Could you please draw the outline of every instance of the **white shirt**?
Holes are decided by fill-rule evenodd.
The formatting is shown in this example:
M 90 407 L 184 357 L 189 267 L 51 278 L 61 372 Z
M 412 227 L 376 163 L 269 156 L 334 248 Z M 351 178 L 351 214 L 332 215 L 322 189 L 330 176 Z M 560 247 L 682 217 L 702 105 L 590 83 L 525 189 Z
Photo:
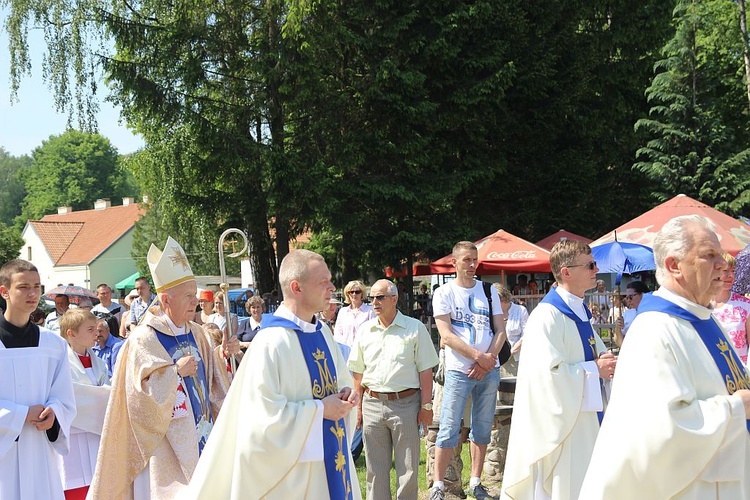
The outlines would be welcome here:
M 433 310 L 435 316 L 450 315 L 450 320 L 453 333 L 470 346 L 482 352 L 487 352 L 492 341 L 493 335 L 490 325 L 489 306 L 482 282 L 476 280 L 473 288 L 464 288 L 452 281 L 438 288 L 433 295 Z M 468 373 L 474 361 L 464 356 L 446 346 L 445 353 L 446 369 Z M 493 306 L 493 316 L 501 315 L 500 299 L 496 289 L 491 287 Z

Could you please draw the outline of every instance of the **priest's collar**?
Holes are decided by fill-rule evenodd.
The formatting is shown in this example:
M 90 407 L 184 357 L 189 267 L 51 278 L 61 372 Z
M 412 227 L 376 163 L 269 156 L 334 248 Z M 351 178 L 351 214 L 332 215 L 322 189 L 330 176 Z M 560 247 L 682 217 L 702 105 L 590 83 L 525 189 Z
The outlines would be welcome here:
M 691 301 L 671 291 L 663 285 L 653 294 L 674 303 L 693 314 L 703 321 L 711 317 L 712 310 L 706 307 Z
M 303 320 L 294 315 L 283 303 L 279 305 L 274 314 L 275 315 L 291 321 L 297 325 L 302 331 L 307 333 L 311 333 L 315 332 L 317 327 L 316 323 L 311 323 Z
M 181 335 L 185 334 L 186 326 L 185 324 L 181 327 L 176 326 L 175 324 L 167 314 L 163 314 L 162 316 L 167 323 L 170 329 L 175 336 L 177 335 Z
M 570 292 L 561 286 L 557 286 L 556 291 L 561 298 L 581 320 L 588 321 L 588 316 L 585 311 L 584 304 L 584 299 Z

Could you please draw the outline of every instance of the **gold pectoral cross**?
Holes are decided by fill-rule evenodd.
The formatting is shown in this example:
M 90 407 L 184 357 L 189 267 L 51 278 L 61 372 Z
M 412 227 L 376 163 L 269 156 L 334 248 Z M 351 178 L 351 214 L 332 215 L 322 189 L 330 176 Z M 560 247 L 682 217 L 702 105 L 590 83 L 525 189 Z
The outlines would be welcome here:
M 593 356 L 596 360 L 597 357 L 596 346 L 596 341 L 593 335 L 589 339 L 590 348 L 591 348 Z

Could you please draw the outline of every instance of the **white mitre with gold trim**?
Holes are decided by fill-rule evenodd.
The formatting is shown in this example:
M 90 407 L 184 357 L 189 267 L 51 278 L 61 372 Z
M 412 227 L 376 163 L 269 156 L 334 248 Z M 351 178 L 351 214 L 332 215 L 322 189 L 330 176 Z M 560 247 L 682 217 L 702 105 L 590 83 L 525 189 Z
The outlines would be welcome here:
M 147 258 L 156 292 L 158 293 L 188 281 L 195 280 L 193 273 L 185 253 L 180 244 L 170 237 L 168 238 L 163 252 L 157 248 L 153 243 L 150 247 Z

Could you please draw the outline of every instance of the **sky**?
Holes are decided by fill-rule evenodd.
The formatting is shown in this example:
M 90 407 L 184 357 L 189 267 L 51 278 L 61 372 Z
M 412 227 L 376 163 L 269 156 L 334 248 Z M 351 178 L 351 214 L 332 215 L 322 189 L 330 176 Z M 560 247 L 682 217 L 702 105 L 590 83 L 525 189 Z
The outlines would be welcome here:
M 18 94 L 18 101 L 11 105 L 10 80 L 10 57 L 8 49 L 8 39 L 4 29 L 5 12 L 0 10 L 0 146 L 13 156 L 29 154 L 51 135 L 58 135 L 66 131 L 67 115 L 55 110 L 52 93 L 42 78 L 42 56 L 45 49 L 44 41 L 40 32 L 30 31 L 30 52 L 32 67 L 31 75 L 23 78 Z M 120 110 L 104 100 L 108 89 L 101 82 L 99 88 L 100 111 L 97 116 L 99 133 L 110 140 L 120 154 L 128 154 L 144 146 L 143 140 L 128 129 L 119 119 Z

